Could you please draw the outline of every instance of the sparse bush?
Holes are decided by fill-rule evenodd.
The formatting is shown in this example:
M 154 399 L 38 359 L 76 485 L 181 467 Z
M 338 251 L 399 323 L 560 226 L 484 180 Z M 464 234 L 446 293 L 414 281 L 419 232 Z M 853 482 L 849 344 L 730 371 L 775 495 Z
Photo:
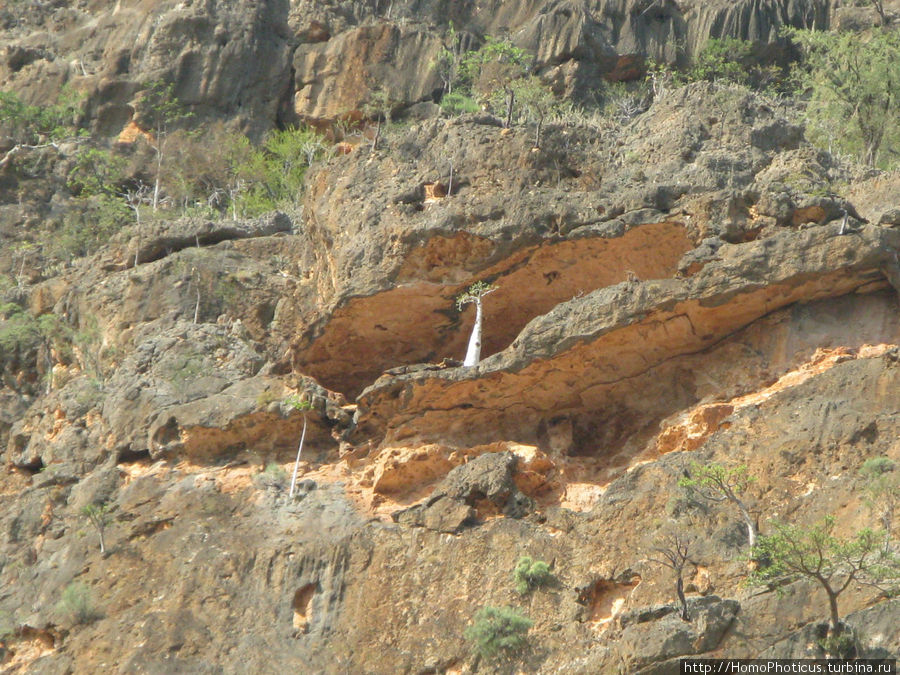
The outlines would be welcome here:
M 846 628 L 843 632 L 837 635 L 833 634 L 817 641 L 818 645 L 823 649 L 828 658 L 841 659 L 852 659 L 858 657 L 858 646 L 859 642 L 852 630 Z
M 100 618 L 100 613 L 93 600 L 90 589 L 83 582 L 72 582 L 66 587 L 56 608 L 62 618 L 76 625 L 90 623 Z
M 548 564 L 540 560 L 534 560 L 528 556 L 523 556 L 519 560 L 515 567 L 513 576 L 516 590 L 521 596 L 540 586 L 547 585 L 553 579 L 553 575 Z
M 675 585 L 676 595 L 681 606 L 681 618 L 685 621 L 691 621 L 684 591 L 684 568 L 690 560 L 690 550 L 693 542 L 676 531 L 659 537 L 653 549 L 655 556 L 647 559 L 652 562 L 667 567 L 673 571 L 675 578 Z
M 900 507 L 900 472 L 896 462 L 884 456 L 867 459 L 860 470 L 860 474 L 865 480 L 865 501 L 867 505 L 878 519 L 887 536 L 886 541 L 888 541 L 893 532 L 896 514 Z
M 263 486 L 272 485 L 280 488 L 284 486 L 287 480 L 287 474 L 281 466 L 275 462 L 269 462 L 264 469 L 254 477 L 254 482 L 259 486 Z
M 517 612 L 512 607 L 495 607 L 489 606 L 481 609 L 476 613 L 473 624 L 464 631 L 464 637 L 473 643 L 475 651 L 485 659 L 497 659 L 510 657 L 514 651 L 523 648 L 527 642 L 527 633 L 533 625 L 533 621 Z
M 648 84 L 642 83 L 637 85 L 618 82 L 609 84 L 603 90 L 603 111 L 609 118 L 621 123 L 626 123 L 638 115 L 646 111 L 649 106 L 651 97 Z
M 50 247 L 50 254 L 61 260 L 68 260 L 93 254 L 129 221 L 130 215 L 125 202 L 112 195 L 102 194 L 73 200 L 64 217 L 62 227 L 57 233 Z
M 103 502 L 98 504 L 90 504 L 83 507 L 81 512 L 97 530 L 99 539 L 99 545 L 101 554 L 106 553 L 105 542 L 105 530 L 111 519 L 108 509 L 108 505 Z
M 541 134 L 545 121 L 559 105 L 556 98 L 550 89 L 537 76 L 527 76 L 512 83 L 510 87 L 517 102 L 520 115 L 528 123 L 534 124 L 535 128 L 534 147 L 541 147 Z

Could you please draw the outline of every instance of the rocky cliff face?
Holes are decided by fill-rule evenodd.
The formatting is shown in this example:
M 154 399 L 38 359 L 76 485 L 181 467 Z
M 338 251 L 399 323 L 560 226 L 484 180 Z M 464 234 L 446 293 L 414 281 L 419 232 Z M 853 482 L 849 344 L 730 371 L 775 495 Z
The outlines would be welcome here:
M 424 119 L 391 133 L 373 153 L 362 147 L 324 160 L 309 170 L 302 209 L 241 222 L 190 219 L 153 223 L 138 239 L 123 231 L 92 256 L 34 276 L 9 292 L 36 314 L 52 313 L 93 337 L 77 343 L 78 357 L 45 358 L 39 344 L 0 353 L 0 445 L 6 470 L 0 483 L 0 624 L 7 672 L 300 672 L 433 673 L 494 672 L 474 655 L 462 634 L 481 605 L 513 605 L 536 622 L 518 667 L 544 673 L 671 673 L 685 656 L 814 657 L 826 598 L 811 584 L 748 590 L 745 533 L 733 514 L 685 502 L 677 482 L 692 461 L 744 464 L 757 480 L 747 498 L 763 529 L 772 517 L 808 525 L 831 513 L 843 535 L 873 524 L 858 470 L 869 457 L 900 459 L 900 344 L 898 176 L 851 169 L 807 145 L 800 122 L 745 89 L 703 83 L 670 90 L 627 124 L 576 119 L 549 125 L 539 149 L 526 128 L 503 129 L 489 114 Z M 280 121 L 327 120 L 359 110 L 374 82 L 391 87 L 408 105 L 430 99 L 437 84 L 427 67 L 449 23 L 474 36 L 507 31 L 577 89 L 599 76 L 624 76 L 638 55 L 677 59 L 676 44 L 693 53 L 709 35 L 736 35 L 769 44 L 781 24 L 827 27 L 833 10 L 827 2 L 617 2 L 586 3 L 117 3 L 58 4 L 5 18 L 8 41 L 0 83 L 36 98 L 69 80 L 88 90 L 94 129 L 113 136 L 133 118 L 132 99 L 147 79 L 173 73 L 179 95 L 202 117 L 229 120 L 258 134 Z M 900 652 L 899 603 L 856 585 L 841 596 L 842 609 L 872 655 Z M 675 522 L 692 541 L 686 576 L 691 623 L 678 618 L 670 572 L 649 559 Z M 483 361 L 476 368 L 459 368 L 474 315 L 453 301 L 480 279 L 499 286 L 486 300 Z M 552 563 L 554 583 L 522 598 L 513 590 L 512 569 L 523 554 Z M 108 505 L 104 555 L 82 509 L 98 502 Z M 307 428 L 297 497 L 287 497 L 288 476 L 303 428 Z M 87 621 L 61 599 L 74 582 L 95 609 Z M 12 197 L 3 209 L 6 242 L 17 238 Z M 311 403 L 305 413 L 284 402 L 291 394 Z
M 695 55 L 709 37 L 734 36 L 766 45 L 777 40 L 779 26 L 827 28 L 831 15 L 831 0 L 797 0 L 775 3 L 717 1 L 648 3 L 644 0 L 605 0 L 589 3 L 533 1 L 480 3 L 434 2 L 312 2 L 266 1 L 247 6 L 224 1 L 122 0 L 117 2 L 37 3 L 15 0 L 1 15 L 5 46 L 0 57 L 0 88 L 17 90 L 34 103 L 52 99 L 64 83 L 88 95 L 88 113 L 95 133 L 118 135 L 139 112 L 136 94 L 153 80 L 174 81 L 177 98 L 190 105 L 197 119 L 225 119 L 257 136 L 277 123 L 332 120 L 342 116 L 357 116 L 375 88 L 385 89 L 400 109 L 439 96 L 440 82 L 429 64 L 434 61 L 451 22 L 467 41 L 476 44 L 486 35 L 509 34 L 517 44 L 536 54 L 538 70 L 561 82 L 570 93 L 599 85 L 601 76 L 623 80 L 639 76 L 643 57 L 674 62 Z

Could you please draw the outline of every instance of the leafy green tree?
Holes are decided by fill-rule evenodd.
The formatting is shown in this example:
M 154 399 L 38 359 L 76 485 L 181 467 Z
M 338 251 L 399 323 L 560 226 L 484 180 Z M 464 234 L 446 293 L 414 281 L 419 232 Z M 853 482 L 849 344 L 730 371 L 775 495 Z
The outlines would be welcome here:
M 56 103 L 45 105 L 33 105 L 25 103 L 15 92 L 0 91 L 0 131 L 10 136 L 15 143 L 25 145 L 52 144 L 69 137 L 78 135 L 78 122 L 81 115 L 82 96 L 69 89 L 63 89 Z
M 485 659 L 509 658 L 515 651 L 524 647 L 527 642 L 527 633 L 533 625 L 533 621 L 521 615 L 514 609 L 510 607 L 498 607 L 488 606 L 479 610 L 474 617 L 474 623 L 464 631 L 464 637 L 473 643 L 477 653 Z
M 737 510 L 747 529 L 748 544 L 751 548 L 756 544 L 757 536 L 756 522 L 751 515 L 741 495 L 755 482 L 755 478 L 749 475 L 746 465 L 728 467 L 714 463 L 705 465 L 693 461 L 688 475 L 679 480 L 679 486 L 687 489 L 691 495 L 703 501 L 713 503 L 729 503 Z
M 292 206 L 299 202 L 302 192 L 305 174 L 309 166 L 324 153 L 325 145 L 321 136 L 310 127 L 293 128 L 271 132 L 264 142 L 263 146 L 242 159 L 239 145 L 232 157 L 236 163 L 232 170 L 233 184 L 243 195 L 241 202 L 246 215 L 256 215 L 284 206 Z
M 0 134 L 5 134 L 13 140 L 14 144 L 0 159 L 0 169 L 6 166 L 19 154 L 25 151 L 49 147 L 58 147 L 59 142 L 71 138 L 76 138 L 86 133 L 78 127 L 82 109 L 82 96 L 69 89 L 64 88 L 57 102 L 49 105 L 27 105 L 16 93 L 0 91 Z
M 43 365 L 47 394 L 52 388 L 52 370 L 54 363 L 54 355 L 70 353 L 72 334 L 71 329 L 54 314 L 48 313 L 37 317 L 16 303 L 0 304 L 0 354 L 15 354 L 35 347 L 43 357 Z
M 112 151 L 90 145 L 82 145 L 75 153 L 73 163 L 67 176 L 67 184 L 74 197 L 64 217 L 62 230 L 54 241 L 52 249 L 54 254 L 63 258 L 80 257 L 94 252 L 128 221 L 128 204 L 123 198 L 120 187 L 125 181 L 125 159 Z
M 62 226 L 50 246 L 50 253 L 60 259 L 69 260 L 94 253 L 129 221 L 128 205 L 122 199 L 115 196 L 103 194 L 74 200 L 64 215 Z
M 874 30 L 867 38 L 853 32 L 824 32 L 789 29 L 785 32 L 801 47 L 804 59 L 796 71 L 797 78 L 809 93 L 807 116 L 810 122 L 810 134 L 813 141 L 854 155 L 869 166 L 886 165 L 895 162 L 900 150 L 900 32 L 882 29 Z
M 0 349 L 4 353 L 9 354 L 20 350 L 37 341 L 39 334 L 34 316 L 18 304 L 10 302 L 0 304 Z
M 77 150 L 72 167 L 67 175 L 67 185 L 72 192 L 78 196 L 87 197 L 102 195 L 111 197 L 117 195 L 117 186 L 124 178 L 126 160 L 121 156 L 111 151 L 92 146 L 83 146 Z
M 472 90 L 490 99 L 497 91 L 501 92 L 505 108 L 504 125 L 508 128 L 511 124 L 516 101 L 516 93 L 513 83 L 526 73 L 530 56 L 527 51 L 513 45 L 508 38 L 501 39 L 488 36 L 483 46 L 477 50 L 466 52 L 461 59 L 459 71 L 460 77 Z
M 808 527 L 779 523 L 773 523 L 774 534 L 760 536 L 752 554 L 753 559 L 766 563 L 754 570 L 747 580 L 752 585 L 768 585 L 774 582 L 785 583 L 800 579 L 807 579 L 819 585 L 828 597 L 830 619 L 829 634 L 833 639 L 843 632 L 838 602 L 840 595 L 854 583 L 873 585 L 882 589 L 882 584 L 900 578 L 900 565 L 895 555 L 882 544 L 886 534 L 866 528 L 850 538 L 839 538 L 833 534 L 835 519 L 829 515 L 821 523 Z
M 535 588 L 541 586 L 548 584 L 553 579 L 553 575 L 548 564 L 540 560 L 534 560 L 528 556 L 522 556 L 515 566 L 513 576 L 516 590 L 520 595 L 524 595 Z

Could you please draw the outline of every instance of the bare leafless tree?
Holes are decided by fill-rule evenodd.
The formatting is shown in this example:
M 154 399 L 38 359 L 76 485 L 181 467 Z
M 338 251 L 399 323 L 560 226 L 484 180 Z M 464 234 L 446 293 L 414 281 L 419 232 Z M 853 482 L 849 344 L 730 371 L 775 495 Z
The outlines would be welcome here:
M 676 533 L 665 535 L 653 549 L 654 556 L 647 559 L 652 562 L 667 567 L 675 573 L 675 584 L 676 594 L 681 605 L 681 618 L 685 621 L 690 621 L 686 598 L 684 592 L 684 583 L 683 579 L 684 569 L 689 560 L 691 542 L 683 535 Z

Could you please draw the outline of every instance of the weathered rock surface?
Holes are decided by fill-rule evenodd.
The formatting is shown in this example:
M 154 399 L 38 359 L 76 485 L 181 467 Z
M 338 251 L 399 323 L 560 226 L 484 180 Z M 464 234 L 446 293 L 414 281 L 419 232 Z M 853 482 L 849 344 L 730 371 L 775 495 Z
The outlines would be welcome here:
M 819 588 L 793 583 L 780 593 L 746 589 L 746 534 L 737 514 L 684 500 L 677 481 L 693 461 L 745 464 L 756 480 L 744 496 L 763 533 L 773 517 L 807 525 L 831 514 L 842 537 L 873 523 L 858 469 L 873 456 L 900 460 L 897 190 L 895 177 L 853 170 L 805 144 L 802 127 L 757 95 L 712 83 L 671 90 L 628 124 L 551 123 L 537 149 L 530 129 L 503 130 L 490 115 L 424 120 L 387 135 L 377 152 L 351 150 L 311 169 L 303 211 L 246 222 L 162 221 L 112 240 L 95 257 L 22 276 L 2 293 L 37 316 L 55 313 L 74 333 L 72 353 L 46 353 L 38 343 L 0 356 L 0 447 L 7 470 L 0 478 L 0 611 L 3 668 L 9 672 L 371 672 L 375 673 L 488 672 L 462 635 L 479 607 L 511 605 L 536 622 L 514 668 L 533 673 L 676 672 L 679 656 L 804 656 L 827 606 Z M 123 2 L 112 8 L 102 3 L 35 5 L 33 16 L 5 21 L 0 84 L 47 100 L 65 79 L 89 91 L 89 115 L 105 134 L 141 117 L 131 104 L 147 80 L 172 74 L 178 95 L 202 117 L 227 119 L 259 135 L 274 124 L 358 114 L 376 84 L 398 92 L 398 108 L 435 97 L 431 60 L 450 20 L 468 42 L 505 31 L 538 53 L 538 68 L 573 90 L 638 72 L 642 54 L 673 59 L 679 40 L 693 54 L 709 35 L 733 34 L 766 43 L 780 24 L 827 26 L 830 2 L 679 2 L 329 3 Z M 854 585 L 841 596 L 841 611 L 875 653 L 900 654 L 896 602 Z M 1 184 L 0 236 L 14 239 L 56 208 L 54 184 L 17 202 L 27 185 Z M 500 285 L 487 301 L 483 362 L 474 368 L 459 368 L 472 317 L 455 309 L 455 296 L 477 279 Z M 677 617 L 670 571 L 651 561 L 652 551 L 676 525 L 692 543 L 684 578 L 694 621 Z M 523 554 L 549 563 L 552 582 L 520 597 L 511 573 Z M 97 616 L 83 623 L 60 600 L 71 583 L 84 584 Z M 108 507 L 104 556 L 83 508 L 100 502 Z M 294 499 L 287 495 L 304 420 L 307 426 Z M 306 414 L 289 405 L 289 394 L 312 404 Z
M 539 151 L 526 133 L 509 133 L 471 117 L 453 123 L 439 120 L 416 125 L 374 158 L 360 153 L 331 160 L 312 177 L 303 234 L 316 254 L 312 276 L 322 317 L 306 324 L 293 346 L 292 367 L 316 377 L 326 386 L 353 396 L 383 371 L 398 364 L 463 356 L 469 318 L 455 309 L 454 298 L 471 283 L 482 278 L 500 286 L 487 303 L 488 316 L 503 316 L 504 321 L 487 321 L 483 338 L 485 355 L 507 347 L 527 322 L 566 300 L 629 279 L 671 278 L 677 268 L 693 275 L 723 242 L 738 243 L 774 234 L 780 226 L 807 222 L 794 215 L 808 206 L 812 184 L 786 184 L 786 177 L 803 165 L 808 173 L 825 179 L 837 171 L 824 160 L 811 165 L 808 150 L 797 152 L 802 130 L 747 93 L 717 94 L 712 86 L 698 84 L 672 93 L 658 102 L 630 128 L 626 140 L 617 140 L 612 129 L 576 125 L 550 128 Z M 424 198 L 423 184 L 449 178 L 449 166 L 455 170 L 451 197 L 429 201 Z M 713 96 L 721 104 L 705 118 L 690 112 Z M 840 216 L 840 203 L 818 207 L 822 223 Z M 779 211 L 765 202 L 776 189 L 783 198 Z M 689 253 L 704 239 L 710 254 Z

